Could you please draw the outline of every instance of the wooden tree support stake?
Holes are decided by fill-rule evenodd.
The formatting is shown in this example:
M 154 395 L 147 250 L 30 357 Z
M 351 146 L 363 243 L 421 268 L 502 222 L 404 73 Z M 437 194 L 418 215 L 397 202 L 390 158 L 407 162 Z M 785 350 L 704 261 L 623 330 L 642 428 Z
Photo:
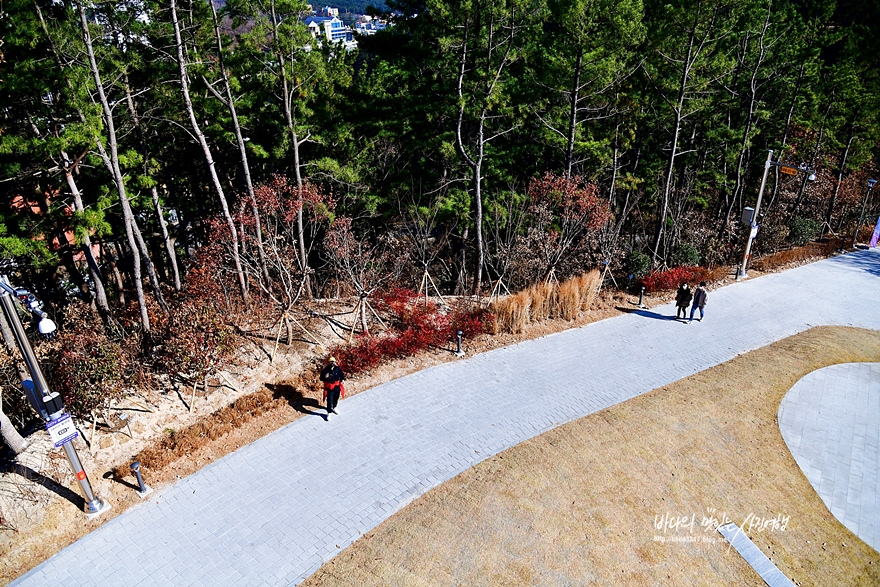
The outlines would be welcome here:
M 233 389 L 239 393 L 242 393 L 241 389 L 228 377 L 221 371 L 218 371 L 218 375 L 224 379 Z
M 445 300 L 426 268 L 424 272 L 418 293 L 421 294 L 423 289 L 425 294 L 425 304 L 427 307 L 429 295 L 429 284 L 434 287 L 435 292 L 443 304 L 447 304 Z
M 191 400 L 189 406 L 189 411 L 192 412 L 195 396 L 196 390 L 198 385 L 198 381 L 196 380 L 193 384 L 193 386 L 191 396 Z
M 503 281 L 503 277 L 499 277 L 499 278 L 495 283 L 493 287 L 492 291 L 489 297 L 491 298 L 498 299 L 502 294 L 502 289 L 507 292 L 507 295 L 510 295 L 510 291 L 504 283 Z
M 93 409 L 91 413 L 92 417 L 92 431 L 91 438 L 92 442 L 90 444 L 90 451 L 93 455 L 96 451 L 91 447 L 93 446 L 97 448 L 97 443 L 95 442 L 96 438 L 96 423 L 97 419 L 96 414 Z

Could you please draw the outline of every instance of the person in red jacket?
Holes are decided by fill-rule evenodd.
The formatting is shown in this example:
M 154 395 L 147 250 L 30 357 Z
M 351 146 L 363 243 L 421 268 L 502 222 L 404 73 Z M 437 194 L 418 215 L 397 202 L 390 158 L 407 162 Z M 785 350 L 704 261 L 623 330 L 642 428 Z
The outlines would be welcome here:
M 327 419 L 331 413 L 336 414 L 335 408 L 340 398 L 344 396 L 345 391 L 343 382 L 345 378 L 343 371 L 339 368 L 334 357 L 331 356 L 326 367 L 321 371 L 320 378 L 324 386 L 324 400 L 326 401 Z

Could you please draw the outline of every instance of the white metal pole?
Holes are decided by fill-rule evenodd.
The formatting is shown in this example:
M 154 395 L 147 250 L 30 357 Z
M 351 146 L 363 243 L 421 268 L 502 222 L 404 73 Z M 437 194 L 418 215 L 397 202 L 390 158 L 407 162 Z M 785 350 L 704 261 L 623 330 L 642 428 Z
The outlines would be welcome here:
M 0 305 L 13 331 L 14 336 L 30 373 L 35 387 L 38 401 L 45 397 L 48 401 L 52 396 L 51 392 L 16 311 L 12 297 L 16 290 L 0 279 Z M 83 492 L 85 499 L 84 511 L 88 517 L 93 517 L 109 509 L 110 504 L 104 501 L 94 493 L 87 475 L 71 442 L 66 442 L 62 446 L 75 476 Z M 59 418 L 64 414 L 62 408 L 50 414 L 50 418 Z
M 740 272 L 736 277 L 747 277 L 746 270 L 754 237 L 752 233 L 757 226 L 756 222 L 758 217 L 763 194 L 766 184 L 769 170 L 772 164 L 772 160 L 773 150 L 768 150 L 768 154 L 760 187 L 757 202 L 755 206 L 753 219 L 750 225 L 750 230 L 746 245 L 745 251 Z

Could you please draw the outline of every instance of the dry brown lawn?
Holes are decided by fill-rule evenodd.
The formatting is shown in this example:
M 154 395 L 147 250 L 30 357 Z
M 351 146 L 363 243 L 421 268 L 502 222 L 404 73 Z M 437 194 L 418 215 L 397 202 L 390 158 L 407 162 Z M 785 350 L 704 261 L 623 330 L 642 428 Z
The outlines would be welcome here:
M 796 585 L 880 585 L 880 555 L 834 519 L 812 488 L 785 446 L 775 419 L 781 398 L 800 378 L 814 370 L 841 362 L 880 361 L 880 333 L 850 328 L 820 327 L 770 345 L 678 382 L 558 428 L 497 455 L 429 492 L 356 542 L 306 581 L 306 586 L 549 585 L 764 585 L 763 581 L 713 529 L 703 530 L 703 517 L 727 517 L 741 525 L 750 514 L 764 518 L 788 516 L 785 530 L 751 531 L 751 538 Z M 694 517 L 694 530 L 657 530 L 654 523 L 663 515 Z M 654 536 L 696 536 L 696 542 L 659 542 Z

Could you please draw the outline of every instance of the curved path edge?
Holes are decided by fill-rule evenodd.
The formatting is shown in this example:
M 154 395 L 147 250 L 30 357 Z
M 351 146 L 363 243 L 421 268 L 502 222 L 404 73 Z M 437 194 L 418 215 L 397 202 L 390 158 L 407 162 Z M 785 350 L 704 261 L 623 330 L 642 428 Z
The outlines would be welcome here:
M 741 354 L 818 325 L 848 325 L 880 330 L 880 315 L 868 294 L 880 285 L 880 252 L 864 250 L 711 291 L 704 321 L 687 325 L 670 319 L 675 309 L 669 305 L 626 315 L 439 366 L 391 382 L 341 402 L 338 418 L 305 417 L 247 446 L 152 496 L 147 502 L 115 518 L 12 583 L 17 586 L 122 584 L 191 586 L 228 585 L 296 585 L 363 534 L 424 493 L 484 459 L 543 432 L 719 364 Z
M 880 551 L 880 425 L 880 363 L 846 363 L 831 366 L 811 372 L 796 383 L 786 394 L 780 404 L 778 422 L 784 440 L 798 465 L 829 510 L 840 522 L 875 550 Z

